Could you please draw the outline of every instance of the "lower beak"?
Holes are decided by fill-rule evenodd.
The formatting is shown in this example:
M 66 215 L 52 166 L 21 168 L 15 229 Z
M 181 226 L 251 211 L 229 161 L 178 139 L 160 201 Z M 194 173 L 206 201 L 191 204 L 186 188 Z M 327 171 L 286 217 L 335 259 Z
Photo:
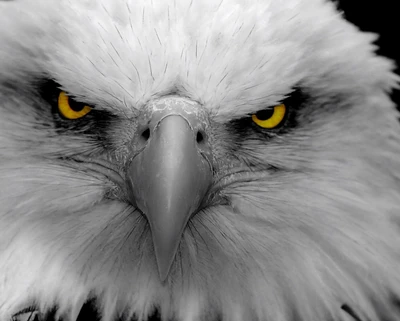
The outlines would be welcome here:
M 147 145 L 133 160 L 128 170 L 128 180 L 136 205 L 146 216 L 150 225 L 159 274 L 162 281 L 167 278 L 184 230 L 191 216 L 196 213 L 212 181 L 212 172 L 209 161 L 202 153 L 193 128 L 198 128 L 182 115 L 172 114 L 161 118 L 153 128 Z

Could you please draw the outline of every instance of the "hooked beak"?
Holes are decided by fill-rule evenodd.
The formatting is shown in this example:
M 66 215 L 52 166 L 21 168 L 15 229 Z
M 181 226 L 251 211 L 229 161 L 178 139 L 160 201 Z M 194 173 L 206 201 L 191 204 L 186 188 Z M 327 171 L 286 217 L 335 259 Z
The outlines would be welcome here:
M 146 146 L 133 159 L 128 170 L 128 181 L 135 204 L 147 217 L 151 230 L 160 279 L 164 282 L 167 277 L 178 248 L 184 230 L 191 216 L 196 213 L 212 182 L 212 169 L 211 160 L 208 153 L 209 147 L 207 141 L 204 141 L 204 126 L 201 120 L 193 113 L 189 113 L 180 105 L 186 102 L 177 99 L 168 102 L 168 107 L 153 113 L 148 129 L 150 133 Z M 199 141 L 198 132 L 200 136 L 203 140 Z

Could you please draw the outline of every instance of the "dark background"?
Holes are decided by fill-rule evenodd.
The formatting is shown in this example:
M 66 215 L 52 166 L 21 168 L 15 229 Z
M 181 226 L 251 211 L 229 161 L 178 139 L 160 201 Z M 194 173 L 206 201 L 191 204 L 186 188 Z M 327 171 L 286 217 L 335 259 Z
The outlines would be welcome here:
M 400 4 L 399 0 L 384 0 L 379 1 L 365 0 L 340 0 L 334 2 L 338 3 L 338 6 L 344 13 L 345 18 L 356 25 L 362 30 L 377 33 L 381 36 L 376 43 L 380 48 L 378 51 L 379 54 L 386 56 L 395 60 L 398 66 L 400 66 L 400 11 L 394 7 Z M 400 91 L 396 90 L 392 95 L 393 100 L 397 103 L 398 108 L 400 111 Z M 400 68 L 397 68 L 396 72 L 400 75 Z

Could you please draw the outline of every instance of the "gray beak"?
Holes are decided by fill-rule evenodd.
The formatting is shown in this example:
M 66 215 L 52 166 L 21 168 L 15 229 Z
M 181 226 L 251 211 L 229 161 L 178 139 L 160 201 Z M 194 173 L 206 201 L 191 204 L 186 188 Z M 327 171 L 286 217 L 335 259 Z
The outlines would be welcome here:
M 185 104 L 185 100 L 169 100 L 165 108 L 153 113 L 148 127 L 150 135 L 145 146 L 133 159 L 128 170 L 128 180 L 134 200 L 137 206 L 146 216 L 150 225 L 159 274 L 162 281 L 166 279 L 175 256 L 184 230 L 191 216 L 196 213 L 212 182 L 212 164 L 208 153 L 209 147 L 205 140 L 204 123 L 193 112 L 189 113 L 181 106 Z M 203 140 L 199 139 L 198 132 Z

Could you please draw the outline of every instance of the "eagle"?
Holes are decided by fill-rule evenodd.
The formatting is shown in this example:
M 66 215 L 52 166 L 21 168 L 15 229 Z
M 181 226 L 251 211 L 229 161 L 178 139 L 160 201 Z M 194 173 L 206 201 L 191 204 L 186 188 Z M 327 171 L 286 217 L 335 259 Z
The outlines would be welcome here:
M 400 128 L 396 107 L 389 95 L 400 83 L 391 60 L 376 54 L 376 34 L 362 32 L 345 19 L 334 3 L 326 0 L 17 0 L 0 2 L 0 320 L 203 321 L 400 321 Z

